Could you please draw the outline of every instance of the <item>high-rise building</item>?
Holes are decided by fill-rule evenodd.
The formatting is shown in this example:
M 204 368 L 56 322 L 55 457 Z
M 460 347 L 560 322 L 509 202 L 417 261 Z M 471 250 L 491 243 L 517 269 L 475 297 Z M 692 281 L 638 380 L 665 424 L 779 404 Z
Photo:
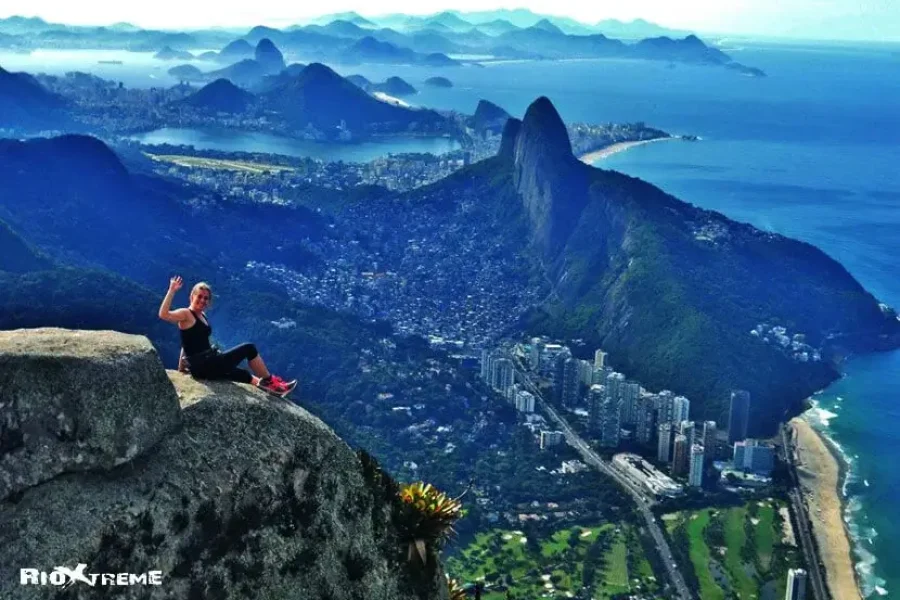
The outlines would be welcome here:
M 602 369 L 605 367 L 605 363 L 607 355 L 608 354 L 601 349 L 596 349 L 594 357 L 594 365 L 593 365 L 595 369 Z
M 689 466 L 690 456 L 690 447 L 688 443 L 687 437 L 681 434 L 677 434 L 674 439 L 673 450 L 673 457 L 671 465 L 671 472 L 673 476 L 682 476 L 687 474 Z
M 693 421 L 684 420 L 679 423 L 678 430 L 680 434 L 684 435 L 687 438 L 688 448 L 699 442 L 696 425 Z
M 514 384 L 515 374 L 514 364 L 509 358 L 497 358 L 493 360 L 491 372 L 491 384 L 494 389 L 502 394 L 505 393 L 508 388 Z
M 600 445 L 604 447 L 615 447 L 619 445 L 621 424 L 620 422 L 621 401 L 615 400 L 609 393 L 605 394 L 601 404 L 599 430 L 600 428 Z
M 636 439 L 639 443 L 646 444 L 650 444 L 652 440 L 656 425 L 655 419 L 656 413 L 654 409 L 655 401 L 655 397 L 648 394 L 643 394 L 638 397 L 636 405 L 635 416 L 636 425 L 635 432 Z
M 698 487 L 702 486 L 704 463 L 704 449 L 702 445 L 698 444 L 692 444 L 690 452 L 690 461 L 689 468 L 688 485 L 694 487 Z
M 487 349 L 483 349 L 481 355 L 480 376 L 483 381 L 490 383 L 490 378 L 492 362 L 492 358 L 493 358 L 491 350 Z
M 709 461 L 713 459 L 716 453 L 717 439 L 717 423 L 714 421 L 705 421 L 703 424 L 702 439 L 702 445 L 704 446 L 705 454 L 705 458 Z
M 594 368 L 592 363 L 587 360 L 579 360 L 579 378 L 582 389 L 589 388 L 593 383 L 593 374 Z
M 789 569 L 787 577 L 787 585 L 786 589 L 785 600 L 805 600 L 807 573 L 804 569 Z
M 657 419 L 658 423 L 674 423 L 674 400 L 675 396 L 670 390 L 663 390 L 657 394 Z
M 673 400 L 673 418 L 672 422 L 677 423 L 688 420 L 690 411 L 690 402 L 685 396 L 676 396 Z
M 554 391 L 558 399 L 562 399 L 566 370 L 565 366 L 567 361 L 572 358 L 570 350 L 564 346 L 561 352 L 556 353 L 552 366 L 552 380 L 554 387 Z
M 535 406 L 535 399 L 534 395 L 527 391 L 522 390 L 517 393 L 515 399 L 515 406 L 517 411 L 527 413 L 533 413 Z
M 728 440 L 730 444 L 747 438 L 748 433 L 750 404 L 751 400 L 749 392 L 742 390 L 733 390 L 730 395 L 728 430 Z
M 588 423 L 589 430 L 593 432 L 599 431 L 601 418 L 601 414 L 603 407 L 603 402 L 606 396 L 606 389 L 604 385 L 595 384 L 590 387 L 588 398 L 588 414 L 589 418 Z
M 580 360 L 572 358 L 567 358 L 563 364 L 563 379 L 560 397 L 562 404 L 567 407 L 574 407 L 579 403 L 581 386 Z
M 509 403 L 515 405 L 517 395 L 520 391 L 524 389 L 523 385 L 519 383 L 514 383 L 512 386 L 508 387 L 505 393 L 505 396 Z
M 657 459 L 660 463 L 667 464 L 671 461 L 672 437 L 672 423 L 660 423 L 658 427 L 658 432 Z
M 564 440 L 564 433 L 560 431 L 552 431 L 542 430 L 540 433 L 540 449 L 546 449 L 546 448 L 562 444 Z
M 743 471 L 769 475 L 774 467 L 774 449 L 770 446 L 761 444 L 756 440 L 749 439 L 735 442 L 733 448 L 733 457 L 734 468 Z
M 637 424 L 637 405 L 640 394 L 640 384 L 633 382 L 625 381 L 620 386 L 620 398 L 622 402 L 622 422 L 631 425 Z

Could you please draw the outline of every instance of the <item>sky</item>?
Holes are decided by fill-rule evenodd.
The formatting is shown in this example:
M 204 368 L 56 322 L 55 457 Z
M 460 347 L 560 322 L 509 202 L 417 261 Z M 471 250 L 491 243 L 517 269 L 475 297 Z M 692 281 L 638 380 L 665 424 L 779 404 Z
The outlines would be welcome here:
M 352 10 L 366 16 L 390 13 L 425 14 L 450 9 L 465 11 L 501 8 L 527 8 L 538 13 L 570 17 L 590 23 L 609 18 L 624 20 L 642 18 L 669 27 L 711 33 L 833 39 L 900 40 L 900 0 L 567 0 L 409 0 L 330 0 L 324 10 L 320 4 L 293 0 L 254 0 L 250 2 L 224 2 L 220 0 L 158 0 L 138 2 L 114 2 L 107 0 L 0 0 L 0 18 L 14 15 L 39 16 L 49 21 L 78 25 L 98 25 L 126 21 L 145 28 L 177 29 L 200 28 L 213 26 L 240 27 L 262 24 L 279 27 L 305 20 L 322 14 Z

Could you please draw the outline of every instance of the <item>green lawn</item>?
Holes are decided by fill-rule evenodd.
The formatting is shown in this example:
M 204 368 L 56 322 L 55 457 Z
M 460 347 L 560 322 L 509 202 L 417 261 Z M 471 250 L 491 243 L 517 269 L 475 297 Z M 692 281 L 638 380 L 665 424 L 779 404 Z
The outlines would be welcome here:
M 742 556 L 742 550 L 747 542 L 745 524 L 748 518 L 747 506 L 728 509 L 725 514 L 724 525 L 727 548 L 725 558 L 725 565 L 728 571 L 730 580 L 739 600 L 750 600 L 759 596 L 756 582 L 745 572 Z
M 711 555 L 710 550 L 704 539 L 703 533 L 711 518 L 709 509 L 688 514 L 687 531 L 690 548 L 689 552 L 694 571 L 699 581 L 701 597 L 704 600 L 724 600 L 725 596 L 724 592 L 716 583 L 710 570 Z
M 756 551 L 762 570 L 766 572 L 770 571 L 776 535 L 777 534 L 779 541 L 781 537 L 781 526 L 777 527 L 778 531 L 776 533 L 776 525 L 774 521 L 774 517 L 776 510 L 771 504 L 766 503 L 765 505 L 759 508 L 758 518 L 760 522 L 755 528 L 754 540 Z
M 629 593 L 634 585 L 640 585 L 642 590 L 652 592 L 657 587 L 649 564 L 635 532 L 626 525 L 603 524 L 591 527 L 576 527 L 560 529 L 538 541 L 540 551 L 532 551 L 527 544 L 521 542 L 523 535 L 510 530 L 494 530 L 478 534 L 473 542 L 446 561 L 446 570 L 453 577 L 470 584 L 483 578 L 488 583 L 508 583 L 514 599 L 537 598 L 550 591 L 546 586 L 550 582 L 555 597 L 564 598 L 580 592 L 584 581 L 584 567 L 590 548 L 599 559 L 594 562 L 594 584 L 591 596 L 599 600 L 605 600 L 615 595 Z M 505 599 L 505 592 L 492 591 L 489 586 L 484 595 L 485 600 Z M 636 573 L 629 573 L 629 562 L 636 566 Z M 603 539 L 594 547 L 601 535 Z
M 687 536 L 690 565 L 698 583 L 701 600 L 722 600 L 726 599 L 751 600 L 759 599 L 762 586 L 769 582 L 775 582 L 775 594 L 778 599 L 784 596 L 786 572 L 788 568 L 802 566 L 799 549 L 782 544 L 782 525 L 778 509 L 785 504 L 779 500 L 766 499 L 757 504 L 756 500 L 741 506 L 724 509 L 708 508 L 696 511 L 686 511 L 664 515 L 663 522 L 670 539 L 682 525 Z M 723 575 L 725 580 L 717 582 L 711 570 L 711 560 L 719 565 L 720 579 Z M 724 543 L 724 553 L 719 548 Z

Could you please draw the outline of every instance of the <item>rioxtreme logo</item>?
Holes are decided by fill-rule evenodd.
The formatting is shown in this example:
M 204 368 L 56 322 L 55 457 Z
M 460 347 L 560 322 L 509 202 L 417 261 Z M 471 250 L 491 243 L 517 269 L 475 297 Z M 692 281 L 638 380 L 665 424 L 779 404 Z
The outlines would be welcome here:
M 62 589 L 66 588 L 77 582 L 92 586 L 121 586 L 144 585 L 162 585 L 162 571 L 156 570 L 138 574 L 132 573 L 84 573 L 88 565 L 81 563 L 73 569 L 57 565 L 50 573 L 34 568 L 20 568 L 20 585 L 47 585 L 58 586 Z

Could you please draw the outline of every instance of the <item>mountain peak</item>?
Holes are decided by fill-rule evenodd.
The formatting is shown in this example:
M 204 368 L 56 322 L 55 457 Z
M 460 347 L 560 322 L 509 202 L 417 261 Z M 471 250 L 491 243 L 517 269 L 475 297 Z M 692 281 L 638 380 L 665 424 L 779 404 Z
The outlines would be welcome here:
M 535 100 L 528 108 L 522 122 L 522 139 L 527 138 L 541 153 L 565 159 L 570 158 L 574 159 L 571 148 L 571 144 L 565 124 L 551 101 L 546 97 L 542 96 Z
M 540 97 L 529 106 L 520 127 L 509 125 L 504 132 L 505 138 L 501 144 L 501 153 L 508 152 L 512 143 L 511 137 L 515 132 L 515 141 L 513 153 L 514 167 L 514 182 L 531 221 L 534 242 L 550 260 L 555 259 L 563 247 L 587 201 L 586 166 L 576 159 L 572 151 L 566 127 L 551 101 L 545 97 Z

